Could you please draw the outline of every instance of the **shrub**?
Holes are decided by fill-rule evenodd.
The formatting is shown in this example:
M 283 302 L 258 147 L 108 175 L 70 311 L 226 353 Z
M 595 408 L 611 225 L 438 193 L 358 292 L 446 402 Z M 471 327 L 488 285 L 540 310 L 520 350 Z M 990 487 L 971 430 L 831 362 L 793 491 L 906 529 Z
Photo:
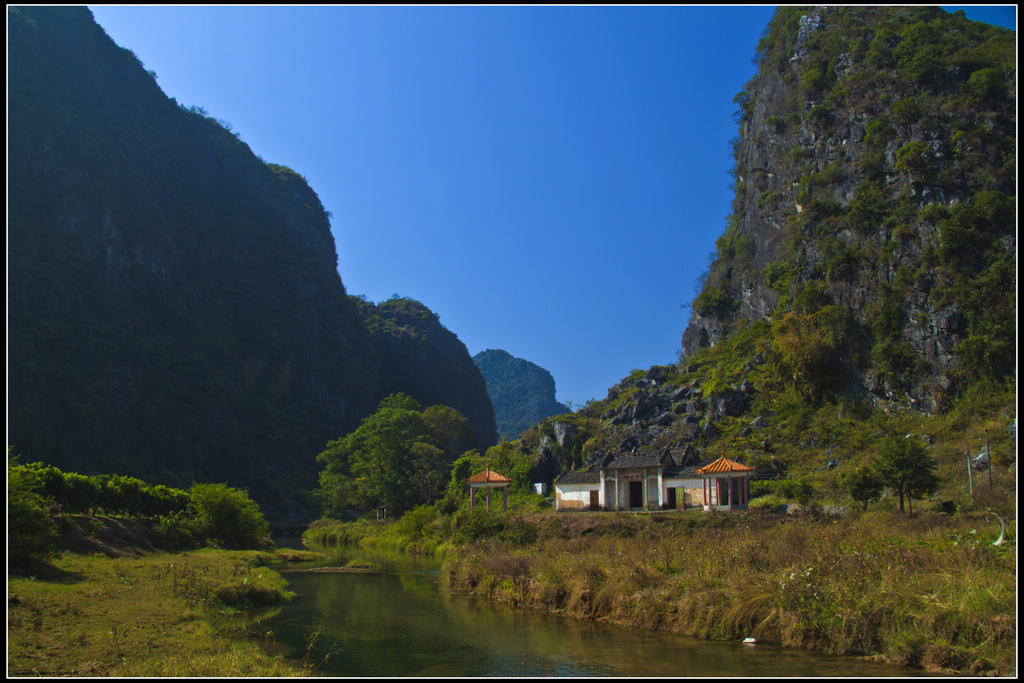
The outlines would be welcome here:
M 8 470 L 8 558 L 14 561 L 46 558 L 55 550 L 57 539 L 57 526 L 46 509 L 46 501 L 39 493 L 42 483 L 30 468 L 16 464 L 16 457 L 11 457 L 9 451 Z
M 804 481 L 794 480 L 782 480 L 777 483 L 776 490 L 778 495 L 787 500 L 793 500 L 802 505 L 806 505 L 809 503 L 814 490 L 810 484 Z
M 713 311 L 718 311 L 727 312 L 733 310 L 737 303 L 733 297 L 728 291 L 718 284 L 712 284 L 706 286 L 699 296 L 695 298 L 692 304 L 692 309 L 703 317 Z
M 229 487 L 225 484 L 194 483 L 190 491 L 191 500 L 190 509 L 193 514 L 193 524 L 198 537 L 215 541 L 230 548 L 239 549 L 256 549 L 264 547 L 269 543 L 269 527 L 256 503 L 250 499 L 246 490 Z
M 919 178 L 925 176 L 930 169 L 932 152 L 929 146 L 921 141 L 914 141 L 904 144 L 896 153 L 895 169 L 900 172 L 906 173 Z
M 479 539 L 494 538 L 498 537 L 505 528 L 506 517 L 502 514 L 484 509 L 476 509 L 458 514 L 455 520 L 457 527 L 454 539 L 456 543 L 468 543 Z
M 988 68 L 973 72 L 967 81 L 965 88 L 968 96 L 972 103 L 978 105 L 1002 99 L 1006 96 L 1007 89 L 1002 69 L 996 68 Z
M 915 123 L 921 118 L 921 112 L 916 100 L 913 98 L 905 98 L 898 101 L 893 105 L 892 110 L 893 114 L 897 121 L 904 123 Z

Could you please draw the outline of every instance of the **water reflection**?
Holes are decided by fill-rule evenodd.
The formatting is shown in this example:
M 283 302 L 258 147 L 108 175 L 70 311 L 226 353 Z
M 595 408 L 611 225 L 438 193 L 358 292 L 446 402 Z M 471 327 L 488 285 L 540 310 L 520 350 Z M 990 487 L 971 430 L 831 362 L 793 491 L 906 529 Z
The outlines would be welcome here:
M 734 676 L 907 676 L 908 671 L 849 658 L 767 647 L 697 640 L 666 633 L 636 630 L 517 609 L 470 597 L 445 595 L 439 588 L 438 561 L 398 554 L 360 553 L 358 559 L 382 565 L 387 573 L 286 573 L 291 589 L 300 595 L 293 601 L 259 616 L 258 634 L 272 628 L 281 653 L 300 659 L 305 653 L 305 638 L 318 624 L 322 634 L 311 659 L 319 663 L 331 647 L 337 651 L 318 673 L 337 676 L 422 676 L 445 677 L 488 676 L 619 676 L 623 677 Z M 328 565 L 344 565 L 351 557 L 334 557 Z

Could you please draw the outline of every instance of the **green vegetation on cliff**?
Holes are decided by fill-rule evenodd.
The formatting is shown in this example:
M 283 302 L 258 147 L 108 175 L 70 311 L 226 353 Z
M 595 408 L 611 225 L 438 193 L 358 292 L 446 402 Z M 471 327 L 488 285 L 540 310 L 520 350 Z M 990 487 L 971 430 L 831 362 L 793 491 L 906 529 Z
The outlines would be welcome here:
M 197 106 L 184 107 L 167 97 L 131 51 L 114 45 L 85 7 L 8 7 L 9 109 L 8 189 L 9 439 L 25 457 L 86 474 L 113 472 L 182 489 L 199 480 L 246 488 L 273 518 L 309 515 L 303 493 L 316 485 L 316 455 L 327 441 L 353 430 L 386 394 L 403 390 L 428 405 L 452 405 L 469 418 L 482 446 L 497 440 L 485 384 L 464 346 L 427 311 L 385 301 L 372 316 L 394 321 L 397 327 L 381 330 L 360 315 L 367 308 L 348 296 L 337 272 L 338 262 L 328 214 L 302 175 L 284 165 L 263 162 L 228 126 Z
M 185 488 L 193 481 L 226 481 L 246 488 L 280 515 L 296 503 L 294 492 L 313 484 L 315 450 L 331 435 L 355 425 L 373 406 L 366 400 L 376 390 L 375 352 L 336 273 L 337 259 L 329 221 L 314 191 L 290 168 L 263 163 L 242 141 L 197 107 L 186 109 L 164 95 L 132 53 L 113 44 L 84 7 L 9 7 L 9 222 L 9 440 L 28 458 L 87 473 L 116 472 Z
M 936 7 L 782 8 L 777 11 L 757 49 L 758 73 L 737 97 L 740 133 L 734 144 L 736 193 L 727 229 L 718 241 L 716 258 L 693 305 L 694 317 L 683 338 L 683 360 L 753 321 L 771 321 L 784 355 L 789 353 L 789 376 L 817 396 L 836 393 L 868 395 L 875 401 L 937 413 L 975 382 L 995 386 L 1013 378 L 1016 366 L 1015 109 L 1016 37 L 1012 31 L 969 20 Z
M 528 429 L 545 418 L 570 412 L 568 407 L 555 400 L 555 381 L 549 372 L 529 361 L 514 357 L 506 351 L 490 349 L 477 354 L 472 358 L 485 379 L 489 396 L 493 405 L 499 434 L 504 438 L 515 439 Z

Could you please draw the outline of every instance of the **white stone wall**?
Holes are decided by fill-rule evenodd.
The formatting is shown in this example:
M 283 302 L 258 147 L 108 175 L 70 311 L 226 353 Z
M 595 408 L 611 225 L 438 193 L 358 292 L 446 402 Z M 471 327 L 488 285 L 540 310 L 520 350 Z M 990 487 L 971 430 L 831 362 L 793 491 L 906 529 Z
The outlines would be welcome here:
M 556 510 L 569 509 L 589 509 L 591 491 L 598 491 L 600 485 L 596 484 L 556 484 Z

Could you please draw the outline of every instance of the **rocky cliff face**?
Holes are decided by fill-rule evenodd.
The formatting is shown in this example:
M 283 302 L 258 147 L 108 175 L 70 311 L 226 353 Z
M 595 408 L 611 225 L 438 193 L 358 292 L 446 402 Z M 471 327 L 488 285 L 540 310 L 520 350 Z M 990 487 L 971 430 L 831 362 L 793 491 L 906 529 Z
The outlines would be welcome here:
M 441 324 L 439 317 L 422 303 L 413 299 L 398 297 L 376 304 L 355 297 L 364 323 L 369 331 L 380 359 L 381 393 L 386 394 L 402 392 L 409 395 L 423 406 L 446 405 L 454 408 L 468 419 L 476 435 L 479 448 L 485 450 L 497 442 L 495 415 L 485 381 L 461 340 Z
M 316 194 L 297 172 L 261 160 L 227 127 L 198 108 L 185 109 L 166 97 L 132 52 L 114 44 L 82 6 L 8 8 L 9 139 L 8 162 L 9 441 L 25 462 L 44 460 L 68 471 L 121 473 L 185 488 L 194 479 L 245 486 L 270 515 L 282 516 L 299 507 L 303 491 L 315 485 L 315 455 L 373 411 L 384 394 L 415 384 L 426 406 L 471 394 L 475 400 L 451 403 L 473 421 L 482 443 L 494 438 L 493 416 L 483 382 L 464 347 L 438 333 L 437 352 L 402 357 L 402 349 L 379 348 L 341 282 L 329 220 Z M 411 374 L 408 383 L 395 368 L 399 365 Z
M 711 346 L 751 321 L 779 322 L 787 315 L 826 342 L 834 356 L 833 371 L 843 380 L 830 388 L 933 412 L 967 380 L 1005 377 L 1016 366 L 1013 315 L 1015 307 L 1015 34 L 933 8 L 849 8 L 779 9 L 757 51 L 758 73 L 738 96 L 740 133 L 734 144 L 736 194 L 731 218 L 681 341 L 683 363 L 697 350 Z
M 514 357 L 506 351 L 492 349 L 483 351 L 474 356 L 473 360 L 483 375 L 494 409 L 499 434 L 509 439 L 515 439 L 532 425 L 548 417 L 570 412 L 568 407 L 556 401 L 556 389 L 554 379 L 548 371 L 527 360 Z

